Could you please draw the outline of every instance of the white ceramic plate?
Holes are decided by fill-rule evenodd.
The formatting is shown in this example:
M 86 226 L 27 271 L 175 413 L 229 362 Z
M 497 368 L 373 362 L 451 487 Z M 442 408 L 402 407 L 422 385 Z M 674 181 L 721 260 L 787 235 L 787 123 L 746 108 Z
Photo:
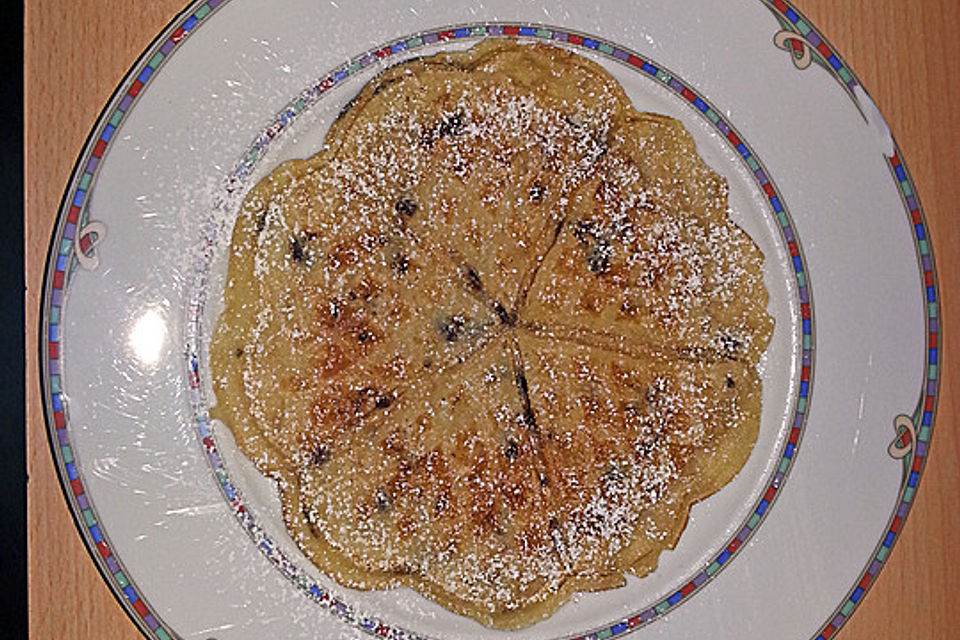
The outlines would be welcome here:
M 407 638 L 737 637 L 828 638 L 846 621 L 883 565 L 912 503 L 928 450 L 938 387 L 938 295 L 926 227 L 912 183 L 882 117 L 840 57 L 793 8 L 779 0 L 589 3 L 492 1 L 481 5 L 408 0 L 318 5 L 310 1 L 210 0 L 193 4 L 150 46 L 118 89 L 79 157 L 51 244 L 42 316 L 43 382 L 52 450 L 68 501 L 93 558 L 129 614 L 148 637 L 196 639 L 378 637 Z M 694 135 L 701 155 L 730 183 L 732 214 L 762 248 L 776 331 L 763 366 L 764 404 L 760 438 L 746 467 L 729 486 L 694 508 L 688 530 L 653 575 L 616 590 L 578 596 L 549 619 L 521 632 L 497 632 L 449 613 L 408 589 L 360 593 L 336 585 L 305 560 L 283 531 L 275 489 L 237 452 L 228 431 L 206 418 L 211 402 L 205 347 L 220 304 L 232 221 L 244 191 L 284 159 L 314 153 L 335 114 L 377 71 L 408 57 L 464 47 L 494 36 L 566 46 L 602 64 L 618 78 L 638 107 L 678 117 Z

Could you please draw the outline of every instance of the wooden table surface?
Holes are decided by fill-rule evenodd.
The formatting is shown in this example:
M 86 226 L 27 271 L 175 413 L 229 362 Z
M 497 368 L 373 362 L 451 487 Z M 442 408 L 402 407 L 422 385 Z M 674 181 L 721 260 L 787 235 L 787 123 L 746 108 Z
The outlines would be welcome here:
M 960 434 L 958 353 L 960 248 L 960 64 L 956 29 L 960 24 L 960 3 L 956 0 L 797 0 L 800 7 L 846 58 L 884 114 L 904 153 L 923 201 L 934 246 L 944 303 L 945 364 L 932 452 L 914 508 L 887 566 L 855 615 L 839 635 L 843 640 L 873 640 L 885 638 L 947 639 L 960 637 L 957 624 L 960 595 Z M 27 398 L 29 583 L 31 639 L 83 638 L 129 640 L 141 637 L 107 588 L 85 550 L 62 497 L 48 447 L 38 393 L 36 328 L 45 255 L 60 198 L 78 153 L 100 110 L 139 54 L 183 7 L 185 0 L 154 0 L 125 5 L 105 0 L 27 0 L 26 7 L 26 138 Z

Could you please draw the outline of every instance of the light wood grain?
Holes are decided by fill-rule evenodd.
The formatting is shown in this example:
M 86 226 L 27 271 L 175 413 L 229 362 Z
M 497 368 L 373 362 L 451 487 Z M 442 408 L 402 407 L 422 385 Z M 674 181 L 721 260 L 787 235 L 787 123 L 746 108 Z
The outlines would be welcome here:
M 945 363 L 932 452 L 912 514 L 888 564 L 853 618 L 839 635 L 844 640 L 895 638 L 949 639 L 959 637 L 955 625 L 960 587 L 960 445 L 957 399 L 960 391 L 956 355 L 960 350 L 960 281 L 960 218 L 955 211 L 960 200 L 960 65 L 956 28 L 960 23 L 960 4 L 955 0 L 928 0 L 912 3 L 895 0 L 802 0 L 799 6 L 843 54 L 885 115 L 910 167 L 924 205 L 933 241 L 944 304 Z M 28 0 L 26 7 L 26 141 L 27 395 L 29 584 L 31 639 L 85 638 L 135 640 L 141 637 L 112 595 L 88 557 L 69 514 L 54 471 L 39 402 L 36 335 L 42 273 L 49 238 L 62 193 L 88 131 L 119 81 L 152 39 L 184 6 L 183 0 L 155 0 L 126 5 L 100 0 L 70 3 L 59 0 Z

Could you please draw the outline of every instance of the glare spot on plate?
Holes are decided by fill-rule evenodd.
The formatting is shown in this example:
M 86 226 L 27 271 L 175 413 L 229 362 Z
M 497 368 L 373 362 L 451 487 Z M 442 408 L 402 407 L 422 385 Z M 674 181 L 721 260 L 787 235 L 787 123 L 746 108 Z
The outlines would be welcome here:
M 144 365 L 154 365 L 159 361 L 161 352 L 165 342 L 167 334 L 166 322 L 160 312 L 155 309 L 148 309 L 134 323 L 128 338 L 128 344 L 136 358 Z

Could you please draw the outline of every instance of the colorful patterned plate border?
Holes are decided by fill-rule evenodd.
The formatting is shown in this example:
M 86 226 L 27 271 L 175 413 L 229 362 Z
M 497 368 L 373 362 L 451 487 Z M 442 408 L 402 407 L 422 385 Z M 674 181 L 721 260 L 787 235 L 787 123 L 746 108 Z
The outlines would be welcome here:
M 143 88 L 181 42 L 228 0 L 196 2 L 172 22 L 132 68 L 98 119 L 80 155 L 61 205 L 57 225 L 51 240 L 43 287 L 40 338 L 41 387 L 51 449 L 67 502 L 96 565 L 128 614 L 147 637 L 165 639 L 177 636 L 148 605 L 115 554 L 88 495 L 75 459 L 69 432 L 69 411 L 62 396 L 59 359 L 61 310 L 68 281 L 75 268 L 96 266 L 96 245 L 104 238 L 104 229 L 86 218 L 85 197 L 95 184 L 100 162 L 108 151 L 111 140 Z M 898 148 L 885 158 L 915 232 L 914 241 L 926 293 L 927 364 L 919 400 L 912 416 L 899 416 L 890 454 L 903 459 L 903 476 L 898 500 L 883 537 L 847 595 L 813 638 L 830 639 L 851 615 L 882 568 L 910 510 L 928 455 L 939 393 L 940 305 L 935 267 L 922 207 Z M 759 0 L 773 12 L 784 27 L 773 42 L 791 52 L 796 62 L 810 57 L 844 85 L 853 99 L 859 82 L 842 58 L 792 5 L 782 0 Z M 600 638 L 620 635 L 656 617 L 684 600 L 730 559 L 757 524 L 739 533 L 704 571 L 671 596 L 649 610 L 586 636 Z M 568 44 L 588 48 L 636 66 L 652 77 L 663 71 L 651 62 L 597 39 L 566 32 Z M 709 110 L 720 120 L 715 109 L 678 80 L 658 78 L 710 119 Z M 553 37 L 553 30 L 537 25 L 485 25 L 503 29 L 502 34 L 538 38 Z M 246 159 L 252 167 L 269 141 L 284 127 L 275 123 L 254 144 Z M 803 417 L 797 406 L 799 421 L 791 432 L 789 457 L 785 446 L 782 471 L 788 470 L 803 428 Z M 776 497 L 778 486 L 772 483 L 753 511 L 761 518 Z M 726 136 L 746 161 L 754 156 L 732 128 Z M 812 366 L 813 332 L 809 322 L 804 322 L 806 334 L 804 366 Z M 443 31 L 444 37 L 495 35 L 469 33 L 475 26 Z M 325 80 L 323 92 L 342 80 L 349 69 L 340 69 Z M 399 52 L 405 40 L 371 53 L 382 58 Z M 357 624 L 375 633 L 399 637 L 382 627 L 372 628 L 373 620 L 356 620 Z M 754 173 L 761 182 L 766 174 L 754 157 Z M 805 273 L 802 254 L 797 246 L 798 274 Z M 350 617 L 334 603 L 333 610 Z M 809 372 L 806 389 L 809 397 Z
M 148 603 L 117 555 L 85 486 L 78 466 L 69 428 L 69 410 L 62 392 L 60 357 L 60 330 L 65 291 L 76 268 L 93 269 L 98 265 L 96 247 L 105 237 L 105 230 L 99 222 L 88 220 L 87 195 L 94 188 L 101 163 L 108 153 L 115 133 L 122 125 L 141 92 L 180 44 L 229 0 L 206 0 L 195 3 L 170 22 L 139 58 L 111 97 L 90 133 L 78 158 L 61 202 L 58 218 L 49 248 L 43 286 L 39 342 L 40 382 L 49 442 L 63 492 L 79 532 L 97 568 L 128 616 L 146 637 L 161 640 L 171 640 L 179 637 Z
M 892 152 L 884 156 L 913 229 L 915 247 L 924 287 L 927 353 L 923 382 L 916 407 L 910 416 L 898 416 L 894 423 L 895 436 L 889 450 L 891 455 L 904 461 L 898 500 L 885 528 L 884 535 L 876 545 L 870 559 L 845 597 L 815 635 L 813 640 L 829 640 L 845 624 L 877 577 L 898 538 L 905 520 L 910 510 L 927 460 L 938 399 L 940 375 L 939 355 L 942 342 L 940 330 L 940 302 L 935 265 L 925 218 L 919 198 L 898 146 L 894 142 Z M 836 50 L 794 6 L 784 0 L 761 0 L 780 22 L 782 30 L 774 36 L 775 44 L 790 52 L 798 69 L 805 69 L 804 60 L 812 60 L 832 75 L 844 88 L 859 110 L 864 111 L 856 93 L 862 86 L 856 76 Z
M 730 563 L 764 520 L 785 481 L 797 453 L 804 428 L 811 391 L 814 360 L 814 336 L 811 289 L 803 253 L 786 205 L 765 167 L 720 110 L 671 71 L 637 53 L 594 36 L 540 24 L 516 23 L 476 23 L 438 28 L 399 39 L 367 51 L 327 74 L 288 104 L 259 135 L 226 180 L 225 193 L 216 203 L 225 215 L 236 215 L 235 194 L 242 192 L 244 183 L 269 147 L 304 112 L 356 74 L 409 52 L 448 42 L 479 40 L 485 38 L 519 38 L 529 41 L 552 42 L 599 54 L 608 60 L 624 65 L 668 90 L 707 121 L 743 162 L 766 199 L 770 214 L 778 221 L 781 239 L 790 255 L 800 310 L 798 342 L 802 345 L 797 384 L 789 396 L 795 400 L 789 433 L 779 453 L 779 461 L 770 474 L 747 517 L 710 561 L 653 605 L 602 627 L 568 638 L 580 640 L 618 636 L 652 622 L 689 599 Z M 210 427 L 203 387 L 203 346 L 202 317 L 209 268 L 217 236 L 216 226 L 211 223 L 204 256 L 205 266 L 197 271 L 189 312 L 187 344 L 190 389 L 198 433 L 222 491 L 245 530 L 264 554 L 298 587 L 345 622 L 372 633 L 400 639 L 427 640 L 424 636 L 393 627 L 378 619 L 364 615 L 311 579 L 286 555 L 257 522 L 225 467 Z

